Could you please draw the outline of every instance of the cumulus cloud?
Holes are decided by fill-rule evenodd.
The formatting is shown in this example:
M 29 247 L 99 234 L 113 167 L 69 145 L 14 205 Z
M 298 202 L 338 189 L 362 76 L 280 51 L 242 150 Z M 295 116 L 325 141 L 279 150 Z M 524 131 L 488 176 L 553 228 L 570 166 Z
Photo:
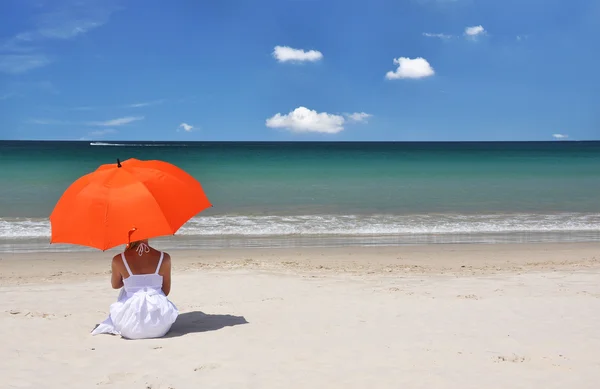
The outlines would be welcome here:
M 478 25 L 476 26 L 466 27 L 464 32 L 465 36 L 472 38 L 474 38 L 481 35 L 485 35 L 486 31 L 482 25 Z
M 142 116 L 127 116 L 129 117 L 125 117 L 104 121 L 90 122 L 86 124 L 92 126 L 103 126 L 108 127 L 117 126 L 121 126 L 137 121 L 143 120 L 145 118 Z
M 440 33 L 429 33 L 425 32 L 425 33 L 421 34 L 426 37 L 444 39 L 449 39 L 453 38 L 453 36 L 448 34 Z
M 401 57 L 392 61 L 399 66 L 395 71 L 388 71 L 386 74 L 386 78 L 390 80 L 397 79 L 418 79 L 431 76 L 435 74 L 434 70 L 431 66 L 428 61 L 421 57 L 413 59 L 405 57 Z
M 333 134 L 338 133 L 344 130 L 343 126 L 345 121 L 343 116 L 331 114 L 325 112 L 319 113 L 314 110 L 310 110 L 305 107 L 299 107 L 289 113 L 283 115 L 279 113 L 266 120 L 266 126 L 272 128 L 281 128 L 289 130 L 293 132 L 302 133 L 324 133 Z
M 560 140 L 563 139 L 567 139 L 569 136 L 565 134 L 560 134 L 556 133 L 558 134 L 552 134 L 553 138 Z
M 314 50 L 306 51 L 301 49 L 297 49 L 286 46 L 275 46 L 273 53 L 274 58 L 276 58 L 278 62 L 315 62 L 323 58 L 323 54 L 319 51 Z
M 301 106 L 286 114 L 279 113 L 266 120 L 266 126 L 270 128 L 276 128 L 285 129 L 295 133 L 316 133 L 335 134 L 343 131 L 346 120 L 342 115 L 331 114 L 326 112 L 319 113 L 315 110 L 311 110 L 305 107 Z M 357 122 L 365 122 L 367 118 L 373 116 L 363 112 L 344 114 L 350 121 Z
M 191 125 L 184 122 L 178 126 L 178 130 L 180 129 L 186 132 L 192 132 L 190 131 L 194 130 L 194 126 Z
M 364 112 L 354 112 L 356 113 L 345 114 L 345 115 L 350 121 L 359 122 L 367 122 L 368 117 L 369 118 L 373 116 L 372 115 Z

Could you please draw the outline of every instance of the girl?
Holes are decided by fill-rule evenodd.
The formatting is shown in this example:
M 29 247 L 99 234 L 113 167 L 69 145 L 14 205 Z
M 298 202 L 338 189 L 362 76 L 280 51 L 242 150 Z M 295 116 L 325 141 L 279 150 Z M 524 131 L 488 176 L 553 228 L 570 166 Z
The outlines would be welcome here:
M 171 286 L 171 260 L 169 254 L 156 250 L 148 245 L 148 239 L 129 243 L 123 253 L 114 257 L 112 261 L 112 267 L 111 284 L 114 289 L 121 289 L 117 301 L 111 305 L 109 317 L 92 331 L 92 335 L 107 333 L 118 335 L 130 339 L 156 338 L 164 336 L 170 329 L 179 313 L 176 307 L 167 299 Z

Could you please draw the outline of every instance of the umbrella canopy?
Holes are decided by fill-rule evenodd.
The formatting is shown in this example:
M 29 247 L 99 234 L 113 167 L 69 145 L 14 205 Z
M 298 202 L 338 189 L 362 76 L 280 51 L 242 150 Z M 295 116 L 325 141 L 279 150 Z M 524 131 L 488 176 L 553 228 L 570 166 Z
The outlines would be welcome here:
M 121 163 L 101 165 L 97 170 L 78 179 L 66 190 L 57 203 L 50 217 L 51 229 L 51 243 L 68 243 L 92 247 L 104 250 L 133 241 L 174 234 L 186 222 L 195 215 L 212 206 L 205 194 L 200 183 L 185 171 L 167 162 L 155 160 L 146 161 L 130 159 Z

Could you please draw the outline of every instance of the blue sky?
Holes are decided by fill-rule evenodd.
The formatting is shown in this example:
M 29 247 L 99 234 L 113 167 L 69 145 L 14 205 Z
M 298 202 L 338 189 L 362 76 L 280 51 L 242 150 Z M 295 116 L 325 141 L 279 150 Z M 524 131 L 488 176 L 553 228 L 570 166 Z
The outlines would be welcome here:
M 178 1 L 140 0 L 5 0 L 0 3 L 0 139 L 175 140 L 395 140 L 399 141 L 532 140 L 575 139 L 600 139 L 600 2 L 593 0 L 267 0 Z

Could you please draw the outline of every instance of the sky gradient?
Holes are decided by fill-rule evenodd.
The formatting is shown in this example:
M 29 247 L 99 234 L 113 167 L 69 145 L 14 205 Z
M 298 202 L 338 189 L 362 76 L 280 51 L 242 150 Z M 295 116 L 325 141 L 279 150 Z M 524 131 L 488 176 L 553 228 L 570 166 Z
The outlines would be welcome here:
M 352 141 L 600 140 L 600 2 L 593 0 L 369 0 L 299 0 L 217 1 L 7 0 L 0 2 L 0 139 L 137 140 L 329 140 Z

